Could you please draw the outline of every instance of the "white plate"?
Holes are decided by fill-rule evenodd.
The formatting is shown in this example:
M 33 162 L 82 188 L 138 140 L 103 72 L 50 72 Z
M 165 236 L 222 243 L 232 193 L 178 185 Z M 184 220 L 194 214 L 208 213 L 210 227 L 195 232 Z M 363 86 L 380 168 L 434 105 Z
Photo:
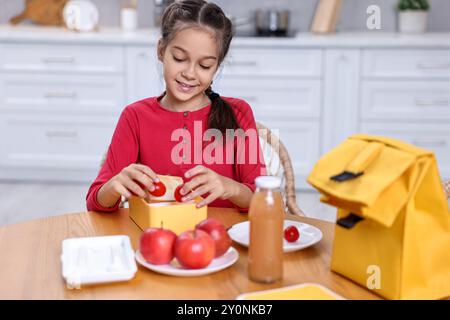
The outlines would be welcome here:
M 315 244 L 321 240 L 323 236 L 321 230 L 311 225 L 291 220 L 285 220 L 283 230 L 292 225 L 296 226 L 299 231 L 300 235 L 299 239 L 294 242 L 288 242 L 283 237 L 283 252 L 290 252 L 295 251 L 306 248 Z M 231 238 L 236 242 L 244 246 L 248 247 L 249 241 L 249 220 L 241 223 L 233 225 L 228 231 Z
M 62 243 L 62 252 L 61 256 L 62 268 L 62 275 L 70 289 L 77 288 L 84 284 L 105 283 L 110 282 L 123 281 L 132 279 L 137 271 L 136 263 L 133 256 L 134 254 L 129 237 L 124 235 L 117 236 L 87 237 L 65 239 Z
M 170 264 L 160 265 L 155 265 L 147 262 L 143 257 L 139 251 L 140 250 L 136 251 L 135 257 L 138 263 L 147 268 L 153 271 L 167 275 L 187 277 L 191 277 L 204 275 L 216 272 L 224 269 L 234 264 L 238 259 L 239 255 L 236 249 L 231 246 L 225 254 L 218 258 L 213 259 L 211 263 L 207 267 L 200 269 L 185 269 L 181 267 L 176 259 L 173 259 Z

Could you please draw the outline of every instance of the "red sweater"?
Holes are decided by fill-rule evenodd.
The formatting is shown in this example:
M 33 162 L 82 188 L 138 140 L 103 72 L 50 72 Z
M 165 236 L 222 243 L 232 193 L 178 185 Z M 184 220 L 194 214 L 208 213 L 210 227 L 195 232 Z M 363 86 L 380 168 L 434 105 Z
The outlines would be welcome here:
M 238 149 L 234 144 L 234 161 L 227 161 L 227 149 L 221 145 L 223 156 L 223 161 L 205 161 L 203 155 L 208 148 L 202 140 L 204 132 L 207 128 L 207 121 L 211 105 L 192 112 L 176 112 L 168 110 L 161 106 L 159 102 L 161 96 L 144 99 L 127 106 L 122 112 L 115 130 L 107 153 L 106 160 L 97 177 L 90 187 L 86 197 L 88 210 L 110 212 L 117 210 L 120 202 L 119 200 L 113 207 L 107 208 L 100 205 L 97 200 L 97 194 L 100 188 L 109 180 L 127 166 L 133 163 L 140 163 L 148 166 L 157 174 L 180 176 L 187 182 L 184 173 L 199 164 L 209 168 L 220 175 L 228 177 L 246 185 L 253 191 L 255 190 L 254 180 L 257 176 L 266 175 L 264 161 L 260 159 L 260 148 L 258 134 L 256 148 L 258 162 L 250 159 L 249 149 L 252 145 L 246 136 L 245 141 L 245 152 L 244 161 L 237 161 Z M 257 129 L 251 108 L 244 100 L 223 97 L 231 107 L 242 130 Z M 233 203 L 228 200 L 217 199 L 209 206 L 224 207 L 235 207 Z M 185 137 L 192 137 L 185 147 L 182 142 L 183 137 L 172 137 L 173 132 L 178 129 Z M 216 159 L 220 159 L 220 153 L 210 148 L 207 154 L 211 154 Z M 185 151 L 190 149 L 190 153 Z

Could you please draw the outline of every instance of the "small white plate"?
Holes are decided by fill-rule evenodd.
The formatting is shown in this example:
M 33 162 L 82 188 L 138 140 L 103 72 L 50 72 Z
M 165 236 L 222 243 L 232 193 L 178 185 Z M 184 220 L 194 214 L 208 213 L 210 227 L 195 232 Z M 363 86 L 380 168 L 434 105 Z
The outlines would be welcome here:
M 200 269 L 186 269 L 181 266 L 175 258 L 170 264 L 160 265 L 156 265 L 149 263 L 144 259 L 139 250 L 136 252 L 135 257 L 138 263 L 147 268 L 153 271 L 167 275 L 187 277 L 191 277 L 204 275 L 216 272 L 224 269 L 234 264 L 238 259 L 239 255 L 236 249 L 231 246 L 226 253 L 220 257 L 213 259 L 211 263 L 207 267 Z
M 306 248 L 315 244 L 321 240 L 323 236 L 321 230 L 311 225 L 291 220 L 285 220 L 283 230 L 289 226 L 294 225 L 299 230 L 300 236 L 298 240 L 294 242 L 289 242 L 284 239 L 284 233 L 283 236 L 283 252 L 290 252 L 295 251 Z M 249 221 L 245 221 L 234 225 L 228 230 L 228 233 L 233 240 L 238 243 L 244 246 L 248 247 L 249 243 Z

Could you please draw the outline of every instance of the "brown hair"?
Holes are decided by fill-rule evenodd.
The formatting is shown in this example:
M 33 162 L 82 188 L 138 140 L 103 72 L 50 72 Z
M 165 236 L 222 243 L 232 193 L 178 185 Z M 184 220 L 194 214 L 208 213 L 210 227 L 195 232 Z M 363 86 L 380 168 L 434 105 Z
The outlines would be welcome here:
M 234 31 L 231 21 L 225 15 L 221 8 L 215 4 L 200 0 L 181 0 L 170 4 L 163 13 L 161 31 L 163 44 L 166 45 L 174 38 L 179 31 L 188 27 L 205 27 L 214 31 L 216 40 L 218 41 L 219 49 L 218 66 L 222 63 L 229 49 L 230 44 L 233 37 Z M 231 106 L 216 93 L 212 90 L 211 85 L 204 93 L 210 98 L 212 105 L 208 120 L 208 128 L 220 129 L 223 133 L 226 129 L 236 129 L 240 127 L 236 119 Z

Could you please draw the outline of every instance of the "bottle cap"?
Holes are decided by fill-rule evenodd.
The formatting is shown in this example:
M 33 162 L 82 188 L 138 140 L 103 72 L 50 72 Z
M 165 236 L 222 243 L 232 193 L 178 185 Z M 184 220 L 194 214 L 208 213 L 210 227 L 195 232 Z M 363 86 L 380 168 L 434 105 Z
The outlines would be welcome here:
M 255 179 L 255 183 L 257 187 L 261 188 L 272 189 L 279 188 L 281 184 L 281 179 L 277 177 L 273 176 L 260 176 Z

